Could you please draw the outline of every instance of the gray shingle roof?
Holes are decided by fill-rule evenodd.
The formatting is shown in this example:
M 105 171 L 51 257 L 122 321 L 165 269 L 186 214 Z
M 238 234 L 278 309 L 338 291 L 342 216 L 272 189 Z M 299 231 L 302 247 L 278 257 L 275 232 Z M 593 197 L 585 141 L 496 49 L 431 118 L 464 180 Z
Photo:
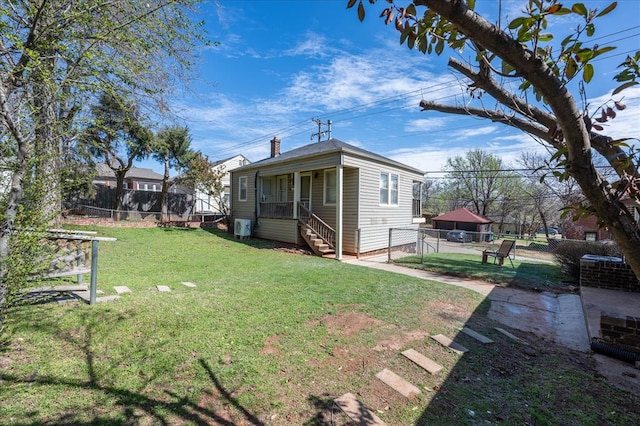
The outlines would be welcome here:
M 132 167 L 126 175 L 126 177 L 131 179 L 154 180 L 163 180 L 164 176 L 148 168 L 142 168 Z M 97 176 L 111 178 L 115 178 L 114 172 L 104 163 L 97 163 L 96 168 Z
M 421 174 L 424 172 L 407 165 L 377 154 L 333 138 L 325 141 L 310 144 L 281 153 L 279 156 L 267 158 L 250 164 L 234 171 L 246 168 L 254 168 L 289 161 L 335 152 L 341 152 L 351 154 L 368 158 L 375 161 L 392 165 Z

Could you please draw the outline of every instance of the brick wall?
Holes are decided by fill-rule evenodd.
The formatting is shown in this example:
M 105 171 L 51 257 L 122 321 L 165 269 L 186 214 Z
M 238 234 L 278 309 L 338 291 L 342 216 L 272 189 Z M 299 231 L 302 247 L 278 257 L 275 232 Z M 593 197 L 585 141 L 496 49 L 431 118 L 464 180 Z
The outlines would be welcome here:
M 602 313 L 600 321 L 601 337 L 608 342 L 617 345 L 621 345 L 630 349 L 634 352 L 640 352 L 640 318 L 628 316 L 624 317 L 610 314 Z
M 640 282 L 636 277 L 629 265 L 616 258 L 601 256 L 595 256 L 585 255 L 580 262 L 580 284 L 581 286 L 632 292 L 640 292 Z

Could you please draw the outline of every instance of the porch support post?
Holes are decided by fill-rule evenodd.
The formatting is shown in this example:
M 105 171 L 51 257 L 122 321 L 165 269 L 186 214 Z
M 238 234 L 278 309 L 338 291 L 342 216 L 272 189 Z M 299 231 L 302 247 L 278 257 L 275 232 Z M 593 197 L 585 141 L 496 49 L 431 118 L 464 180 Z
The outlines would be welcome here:
M 343 165 L 341 164 L 336 167 L 336 239 L 335 255 L 337 260 L 342 260 L 342 255 L 343 243 L 342 239 L 343 235 L 343 170 Z
M 301 187 L 301 182 L 300 171 L 295 171 L 294 175 L 293 206 L 293 218 L 296 219 L 298 218 L 298 205 L 300 201 L 301 190 L 300 185 Z

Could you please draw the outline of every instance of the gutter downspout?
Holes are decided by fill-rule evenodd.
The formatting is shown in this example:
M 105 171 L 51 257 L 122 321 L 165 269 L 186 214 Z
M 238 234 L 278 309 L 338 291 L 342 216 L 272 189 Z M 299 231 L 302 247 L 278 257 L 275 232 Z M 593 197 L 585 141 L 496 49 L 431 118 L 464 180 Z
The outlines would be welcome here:
M 337 188 L 336 199 L 336 246 L 335 250 L 336 260 L 342 260 L 343 242 L 343 192 L 344 188 L 343 175 L 344 154 L 341 153 L 340 158 L 340 163 L 336 168 L 336 184 Z

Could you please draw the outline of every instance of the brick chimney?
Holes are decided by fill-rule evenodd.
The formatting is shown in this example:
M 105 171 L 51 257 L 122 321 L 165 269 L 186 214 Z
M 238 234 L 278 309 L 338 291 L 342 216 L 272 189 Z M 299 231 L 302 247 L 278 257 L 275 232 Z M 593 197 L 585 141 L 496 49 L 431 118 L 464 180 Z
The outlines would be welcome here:
M 271 143 L 271 159 L 280 155 L 280 142 L 281 142 L 275 135 L 274 138 L 270 141 Z

